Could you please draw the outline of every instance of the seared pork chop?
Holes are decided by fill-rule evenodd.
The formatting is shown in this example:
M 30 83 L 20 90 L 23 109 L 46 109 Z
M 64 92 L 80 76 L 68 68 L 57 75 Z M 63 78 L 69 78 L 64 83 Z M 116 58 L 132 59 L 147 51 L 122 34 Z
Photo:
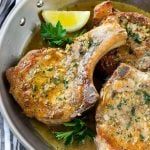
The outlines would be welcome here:
M 22 58 L 18 65 L 7 70 L 6 74 L 10 85 L 10 92 L 23 109 L 26 115 L 30 117 L 34 117 L 40 121 L 46 124 L 57 124 L 69 121 L 73 118 L 80 115 L 85 111 L 94 105 L 97 100 L 99 99 L 99 95 L 96 90 L 93 84 L 93 71 L 96 64 L 99 60 L 102 57 L 110 50 L 125 44 L 127 36 L 126 32 L 117 22 L 115 18 L 112 18 L 107 20 L 100 26 L 92 30 L 76 39 L 72 45 L 67 45 L 65 50 L 60 49 L 52 48 L 30 51 L 26 56 Z
M 126 63 L 135 67 L 140 70 L 145 71 L 150 71 L 150 19 L 141 14 L 140 14 L 133 12 L 121 12 L 113 8 L 113 6 L 111 2 L 110 1 L 106 1 L 102 3 L 97 5 L 94 10 L 94 18 L 93 18 L 96 25 L 101 24 L 107 17 L 116 16 L 120 25 L 127 30 L 128 36 L 127 42 L 126 45 L 120 47 L 110 52 L 100 60 L 97 70 L 99 70 L 99 74 L 101 72 L 108 74 L 106 75 L 111 75 L 113 72 L 121 62 Z
M 142 72 L 130 66 L 125 64 L 121 64 L 116 70 L 111 77 L 107 82 L 101 92 L 101 101 L 99 103 L 96 113 L 96 119 L 97 139 L 96 139 L 98 146 L 99 150 L 150 150 L 150 73 Z

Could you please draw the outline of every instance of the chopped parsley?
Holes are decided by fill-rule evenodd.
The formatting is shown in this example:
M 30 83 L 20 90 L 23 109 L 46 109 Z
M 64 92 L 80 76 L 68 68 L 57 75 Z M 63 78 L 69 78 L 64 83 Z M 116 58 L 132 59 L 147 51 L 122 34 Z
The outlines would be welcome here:
M 150 104 L 150 96 L 147 92 L 143 91 L 144 96 L 145 104 Z
M 82 30 L 82 31 L 75 34 L 74 38 L 76 38 L 82 35 L 88 31 L 85 29 Z
M 44 96 L 47 97 L 48 97 L 48 93 L 44 93 Z
M 140 40 L 139 35 L 140 34 L 134 33 L 131 35 L 131 37 L 136 43 L 141 44 L 142 41 Z
M 54 77 L 53 80 L 54 84 L 56 85 L 60 84 L 62 80 L 58 77 Z
M 32 88 L 32 91 L 35 92 L 38 90 L 37 84 L 36 86 L 35 84 Z
M 118 91 L 113 90 L 111 94 L 111 97 L 114 98 L 116 96 L 117 92 Z
M 131 109 L 131 113 L 134 117 L 135 113 L 135 107 L 132 107 Z
M 69 81 L 68 80 L 64 80 L 63 82 L 64 84 L 64 86 L 67 90 L 68 88 Z
M 122 108 L 122 103 L 120 102 L 117 106 L 118 110 L 121 110 Z
M 130 118 L 128 123 L 127 124 L 126 129 L 128 130 L 130 128 L 132 120 L 132 118 Z
M 136 91 L 135 92 L 136 95 L 141 95 L 142 93 L 145 101 L 145 104 L 150 104 L 150 96 L 146 91 L 138 90 Z
M 108 105 L 108 107 L 107 105 L 108 109 L 114 110 L 114 106 L 112 105 Z
M 48 71 L 52 71 L 53 69 L 54 68 L 50 67 L 46 70 Z
M 136 95 L 140 95 L 142 93 L 140 92 L 142 91 L 139 90 L 135 91 L 135 93 Z
M 141 134 L 139 136 L 141 141 L 144 141 L 145 137 Z
M 128 135 L 129 138 L 132 138 L 132 134 L 130 132 Z
M 73 67 L 78 67 L 78 63 L 76 59 L 75 59 L 71 61 L 73 62 L 72 63 Z
M 126 27 L 126 30 L 128 34 L 132 39 L 132 41 L 133 39 L 136 43 L 141 44 L 142 41 L 141 41 L 138 33 L 133 33 L 131 28 L 130 27 Z
M 59 96 L 57 96 L 56 99 L 60 101 L 64 99 L 63 98 Z
M 131 125 L 131 121 L 129 121 L 127 125 L 126 130 L 127 128 L 128 130 Z
M 127 99 L 124 99 L 123 97 L 122 101 L 124 102 L 121 102 L 125 105 L 127 103 Z

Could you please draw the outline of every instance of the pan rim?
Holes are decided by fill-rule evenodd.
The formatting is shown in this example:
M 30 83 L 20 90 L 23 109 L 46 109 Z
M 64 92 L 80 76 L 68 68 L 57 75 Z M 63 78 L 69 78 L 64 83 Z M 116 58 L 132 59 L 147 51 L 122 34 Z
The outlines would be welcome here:
M 4 118 L 4 119 L 7 123 L 9 127 L 13 133 L 17 138 L 27 149 L 34 150 L 34 148 L 23 136 L 15 126 L 11 120 L 8 113 L 7 112 L 2 100 L 2 96 L 0 91 L 0 108 L 2 115 Z M 28 0 L 22 0 L 19 4 L 15 6 L 7 17 L 2 26 L 0 30 L 1 34 L 0 39 L 0 48 L 2 45 L 3 37 L 4 37 L 11 21 L 19 10 L 23 7 Z

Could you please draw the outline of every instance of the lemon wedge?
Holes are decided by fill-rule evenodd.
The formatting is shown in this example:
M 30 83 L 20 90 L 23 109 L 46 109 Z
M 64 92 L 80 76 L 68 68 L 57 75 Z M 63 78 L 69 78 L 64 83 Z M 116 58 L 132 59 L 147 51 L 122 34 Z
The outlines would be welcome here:
M 64 28 L 65 28 L 67 32 L 74 32 L 81 29 L 88 21 L 90 16 L 90 11 L 56 11 L 44 10 L 43 12 L 42 10 L 42 15 L 45 21 L 52 24 L 53 26 L 57 26 L 56 25 L 59 20 L 60 22 Z

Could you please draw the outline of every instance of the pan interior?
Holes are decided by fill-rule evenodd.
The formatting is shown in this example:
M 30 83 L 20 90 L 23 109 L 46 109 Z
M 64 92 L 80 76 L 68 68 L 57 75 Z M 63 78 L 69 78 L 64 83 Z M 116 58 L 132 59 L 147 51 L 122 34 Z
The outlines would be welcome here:
M 41 38 L 39 36 L 39 32 L 38 27 L 41 21 L 40 13 L 42 9 L 50 9 L 54 10 L 58 9 L 73 10 L 92 10 L 95 5 L 101 1 L 87 0 L 86 2 L 83 0 L 78 1 L 74 0 L 44 0 L 44 6 L 40 8 L 37 7 L 36 1 L 26 0 L 22 0 L 21 4 L 17 6 L 17 7 L 8 18 L 6 22 L 5 22 L 1 31 L 0 44 L 0 92 L 1 96 L 0 105 L 3 114 L 12 130 L 27 148 L 28 149 L 51 149 L 55 148 L 64 149 L 63 143 L 59 142 L 55 140 L 52 134 L 54 128 L 50 127 L 46 127 L 46 126 L 40 123 L 35 120 L 29 119 L 25 117 L 20 108 L 8 92 L 9 86 L 7 81 L 5 77 L 5 71 L 10 67 L 15 65 L 21 57 L 23 55 L 28 51 L 32 49 L 37 49 L 46 46 L 41 42 Z M 150 17 L 150 14 L 145 12 L 142 10 L 130 5 L 126 5 L 122 3 L 118 2 L 114 3 L 115 7 L 123 11 L 136 11 L 144 14 L 145 15 Z M 134 0 L 125 0 L 122 2 L 126 3 L 125 2 L 139 6 L 145 10 L 150 11 L 148 7 L 147 0 L 136 1 Z M 92 142 L 82 147 L 80 146 L 77 148 L 77 144 L 69 148 L 71 149 L 78 149 L 81 148 L 86 150 L 91 149 L 97 149 Z M 24 26 L 20 26 L 19 23 L 21 18 L 25 18 L 26 22 L 25 22 Z M 101 87 L 97 86 L 98 90 Z M 92 117 L 94 118 L 94 113 Z M 90 23 L 89 26 L 90 29 Z

